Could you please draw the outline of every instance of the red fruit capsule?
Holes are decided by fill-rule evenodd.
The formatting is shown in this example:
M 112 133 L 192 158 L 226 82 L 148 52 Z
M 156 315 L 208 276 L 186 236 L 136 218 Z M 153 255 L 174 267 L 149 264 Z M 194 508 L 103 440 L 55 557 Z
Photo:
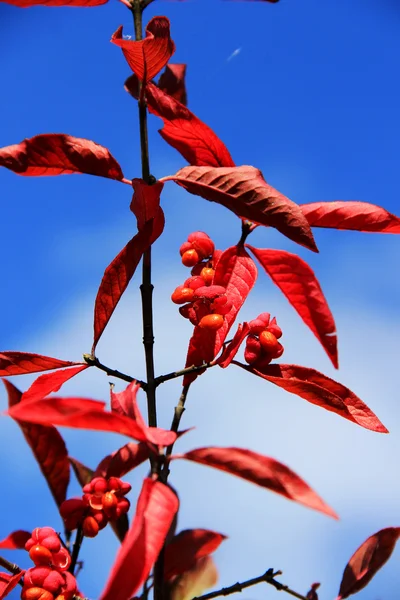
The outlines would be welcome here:
M 23 590 L 20 597 L 24 600 L 54 600 L 54 597 L 52 593 L 42 588 L 36 587 L 31 587 Z
M 181 256 L 187 251 L 193 248 L 191 243 L 187 241 L 182 244 L 179 251 Z
M 30 548 L 29 554 L 30 558 L 34 562 L 36 566 L 43 565 L 47 565 L 51 564 L 52 560 L 52 554 L 49 549 L 41 545 L 36 545 Z
M 200 259 L 199 255 L 197 251 L 193 249 L 189 250 L 187 250 L 182 256 L 182 264 L 187 267 L 192 267 L 197 264 L 200 260 Z
M 211 268 L 204 267 L 201 272 L 200 275 L 203 279 L 205 283 L 205 285 L 211 285 L 212 283 L 215 271 Z
M 187 287 L 182 286 L 178 286 L 175 290 L 171 296 L 171 300 L 176 304 L 184 304 L 193 300 L 194 293 L 194 289 Z
M 94 537 L 98 534 L 99 530 L 99 525 L 97 521 L 91 516 L 87 516 L 84 520 L 82 525 L 83 535 L 87 537 L 93 538 Z
M 199 325 L 201 328 L 208 329 L 214 331 L 218 330 L 222 327 L 224 323 L 224 319 L 222 315 L 218 314 L 207 314 L 200 320 Z
M 259 338 L 263 350 L 273 355 L 279 347 L 279 343 L 276 338 L 274 334 L 269 331 L 265 330 L 260 333 Z

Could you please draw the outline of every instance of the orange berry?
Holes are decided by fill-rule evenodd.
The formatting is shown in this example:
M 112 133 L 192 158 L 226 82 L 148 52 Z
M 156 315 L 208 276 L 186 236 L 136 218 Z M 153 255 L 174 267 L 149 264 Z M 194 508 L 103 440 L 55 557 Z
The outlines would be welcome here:
M 211 268 L 204 267 L 201 272 L 200 275 L 204 280 L 206 285 L 210 285 L 212 283 L 215 271 Z
M 193 247 L 191 243 L 187 241 L 182 244 L 179 251 L 181 256 L 188 250 L 192 249 Z
M 272 354 L 277 350 L 279 346 L 279 342 L 277 340 L 276 336 L 272 333 L 266 330 L 264 330 L 259 334 L 259 338 L 262 348 L 266 351 Z
M 193 300 L 194 293 L 194 289 L 187 287 L 182 286 L 178 286 L 175 290 L 171 296 L 171 299 L 174 303 L 179 304 L 184 304 Z
M 206 315 L 200 320 L 199 325 L 200 327 L 214 331 L 218 330 L 222 327 L 224 323 L 224 319 L 222 315 L 218 314 L 210 314 Z
M 95 518 L 91 516 L 89 516 L 84 519 L 82 526 L 83 534 L 84 536 L 93 538 L 94 537 L 98 534 L 99 530 L 99 525 Z
M 193 249 L 192 249 L 185 251 L 182 257 L 182 261 L 183 265 L 188 267 L 192 267 L 197 264 L 200 260 L 199 255 L 197 251 Z
M 49 549 L 41 545 L 35 545 L 30 549 L 29 553 L 30 559 L 34 562 L 36 566 L 43 565 L 47 565 L 51 564 L 52 558 L 52 554 Z
M 21 596 L 22 600 L 53 600 L 54 598 L 52 593 L 42 588 L 36 587 L 32 587 L 23 590 Z

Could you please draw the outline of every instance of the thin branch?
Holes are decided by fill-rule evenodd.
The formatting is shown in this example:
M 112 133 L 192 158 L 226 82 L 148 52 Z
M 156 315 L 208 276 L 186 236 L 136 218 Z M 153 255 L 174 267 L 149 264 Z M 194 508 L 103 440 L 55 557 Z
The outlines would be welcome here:
M 242 582 L 237 582 L 231 586 L 191 599 L 194 600 L 211 600 L 220 596 L 226 596 L 231 594 L 240 592 L 249 587 L 262 583 L 267 583 L 273 586 L 278 591 L 284 591 L 289 594 L 300 600 L 307 600 L 307 597 L 296 592 L 287 586 L 276 580 L 275 577 L 281 575 L 283 571 L 275 571 L 271 568 L 262 575 L 258 577 Z
M 178 371 L 171 372 L 165 375 L 158 376 L 155 380 L 156 387 L 165 382 L 169 380 L 177 378 L 183 376 L 187 374 L 194 373 L 202 370 L 211 368 L 217 364 L 215 361 L 196 366 L 191 366 Z
M 82 526 L 79 526 L 76 535 L 71 558 L 71 563 L 69 569 L 68 569 L 71 574 L 74 575 L 75 568 L 77 563 L 80 550 L 83 540 L 83 531 Z
M 179 428 L 180 422 L 183 414 L 185 410 L 185 404 L 187 396 L 190 387 L 190 383 L 189 385 L 184 386 L 180 397 L 177 406 L 175 407 L 174 414 L 170 430 L 177 433 Z M 171 455 L 174 443 L 167 447 L 166 454 L 167 457 Z M 168 477 L 169 471 L 168 464 L 166 464 L 165 469 Z
M 0 556 L 0 567 L 4 568 L 8 571 L 13 574 L 18 574 L 21 570 L 17 565 Z
M 98 358 L 90 354 L 84 354 L 83 357 L 84 361 L 90 366 L 93 366 L 103 371 L 109 376 L 115 377 L 127 382 L 136 381 L 145 391 L 147 384 L 142 381 L 121 372 L 113 369 L 101 363 Z

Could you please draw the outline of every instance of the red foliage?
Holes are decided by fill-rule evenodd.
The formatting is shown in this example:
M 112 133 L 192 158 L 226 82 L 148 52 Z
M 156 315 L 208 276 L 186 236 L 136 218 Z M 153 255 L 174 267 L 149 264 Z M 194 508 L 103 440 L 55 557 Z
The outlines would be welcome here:
M 157 75 L 167 63 L 175 51 L 175 45 L 170 36 L 170 27 L 169 20 L 165 17 L 154 17 L 148 24 L 146 28 L 146 36 L 144 40 L 136 41 L 123 39 L 122 33 L 123 29 L 121 25 L 112 36 L 111 41 L 122 49 L 125 58 L 132 70 L 142 82 L 147 82 Z
M 336 514 L 308 485 L 308 484 L 290 469 L 276 460 L 246 449 L 230 447 L 210 447 L 200 448 L 171 458 L 181 458 L 218 469 L 229 473 L 266 488 L 297 502 L 334 518 L 338 518 Z
M 164 92 L 185 106 L 187 105 L 187 93 L 185 85 L 186 64 L 175 64 L 171 63 L 166 65 L 164 72 L 160 76 L 157 86 Z
M 86 364 L 70 368 L 56 371 L 52 373 L 41 375 L 33 382 L 27 391 L 23 393 L 21 401 L 30 401 L 39 400 L 47 396 L 52 392 L 56 392 L 61 388 L 63 384 L 88 367 Z
M 318 202 L 301 205 L 300 207 L 310 226 L 315 227 L 334 228 L 340 230 L 353 230 L 366 232 L 389 233 L 396 234 L 400 233 L 400 218 L 390 213 L 383 208 L 369 203 L 356 201 L 336 201 L 332 202 Z
M 34 424 L 22 418 L 12 416 L 16 421 L 20 427 L 24 436 L 32 451 L 45 478 L 52 494 L 58 506 L 65 500 L 70 477 L 70 467 L 68 459 L 68 453 L 63 439 L 57 429 L 49 424 Z M 25 406 L 37 403 L 22 402 L 23 398 L 22 393 L 8 380 L 2 379 L 8 394 L 9 414 L 22 409 L 22 413 Z
M 306 400 L 329 411 L 333 412 L 344 418 L 372 431 L 383 433 L 389 433 L 386 428 L 364 402 L 346 387 L 315 370 L 297 365 L 274 364 L 266 366 L 262 369 L 250 366 L 240 365 L 245 369 Z
M 381 530 L 369 537 L 356 551 L 350 559 L 344 571 L 337 600 L 341 600 L 348 597 L 364 588 L 371 580 L 377 572 L 389 559 L 400 536 L 400 528 L 396 527 L 390 527 Z
M 123 180 L 123 174 L 120 166 L 116 160 L 106 148 L 90 140 L 75 137 L 64 134 L 41 134 L 25 140 L 18 144 L 5 147 L 0 149 L 0 165 L 20 175 L 31 176 L 43 176 L 82 173 L 119 180 Z
M 247 245 L 273 281 L 281 290 L 306 324 L 319 340 L 336 368 L 338 368 L 338 358 L 336 328 L 334 319 L 324 296 L 320 285 L 314 273 L 307 263 L 295 254 L 279 250 L 261 249 Z
M 8 573 L 0 572 L 0 600 L 2 600 L 16 587 L 24 574 L 24 570 L 14 575 Z
M 165 141 L 178 151 L 190 165 L 217 167 L 234 167 L 235 165 L 228 150 L 212 129 L 195 116 L 186 106 L 151 82 L 146 85 L 146 99 L 149 112 L 163 119 L 164 126 L 159 132 Z M 131 76 L 125 83 L 125 89 L 136 99 L 139 93 L 138 82 L 136 76 Z
M 166 485 L 148 478 L 144 480 L 142 489 L 138 502 L 134 520 L 124 540 L 118 553 L 105 588 L 99 600 L 125 600 L 133 596 L 146 579 L 155 562 L 164 543 L 170 527 L 178 510 L 179 502 L 175 493 Z
M 190 569 L 194 566 L 198 559 L 209 555 L 215 551 L 227 536 L 213 531 L 201 529 L 189 529 L 180 532 L 179 534 L 174 536 L 170 543 L 166 546 L 164 562 L 164 576 L 167 581 L 176 576 L 181 574 Z
M 33 373 L 78 365 L 82 365 L 82 363 L 78 363 L 30 353 L 11 351 L 5 351 L 0 354 L 0 376 L 9 376 Z
M 30 532 L 22 530 L 17 530 L 8 535 L 7 537 L 0 541 L 0 548 L 9 550 L 14 549 L 25 549 L 25 544 L 31 536 Z
M 318 251 L 309 225 L 299 206 L 269 185 L 264 179 L 261 171 L 251 166 L 229 167 L 214 168 L 202 166 L 198 167 L 185 167 L 172 176 L 164 177 L 162 181 L 172 180 L 192 194 L 201 196 L 207 200 L 221 204 L 239 216 L 257 224 L 274 227 L 288 238 L 314 251 Z

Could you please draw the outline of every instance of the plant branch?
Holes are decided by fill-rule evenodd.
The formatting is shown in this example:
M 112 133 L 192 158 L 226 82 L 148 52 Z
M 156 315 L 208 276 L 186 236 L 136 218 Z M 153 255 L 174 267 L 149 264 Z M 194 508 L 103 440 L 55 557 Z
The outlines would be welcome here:
M 238 582 L 230 586 L 192 599 L 193 600 L 211 600 L 220 596 L 226 596 L 231 594 L 240 592 L 249 587 L 262 583 L 267 583 L 273 586 L 277 591 L 284 591 L 289 594 L 300 600 L 307 600 L 307 597 L 296 592 L 287 586 L 276 580 L 275 577 L 282 574 L 282 571 L 275 571 L 271 568 L 266 571 L 263 575 L 243 582 Z
M 191 366 L 178 371 L 171 372 L 165 375 L 159 376 L 155 379 L 155 383 L 156 387 L 165 382 L 169 380 L 173 379 L 192 373 L 213 367 L 217 364 L 214 360 L 211 362 L 207 363 L 197 366 Z
M 142 302 L 143 334 L 143 341 L 145 352 L 146 372 L 147 384 L 146 388 L 149 426 L 157 427 L 156 399 L 156 392 L 154 366 L 154 356 L 153 303 L 152 299 L 153 293 L 153 287 L 151 277 L 151 247 L 143 254 L 142 273 L 142 283 L 140 287 Z M 151 183 L 153 178 L 150 175 L 150 168 L 148 144 L 147 121 L 147 111 L 144 86 L 140 82 L 138 103 L 139 117 L 140 138 L 142 173 L 142 178 L 147 184 Z M 136 42 L 142 39 L 142 16 L 143 6 L 140 0 L 131 0 L 132 12 L 134 21 L 135 35 Z
M 0 556 L 0 567 L 2 567 L 14 575 L 20 572 L 21 570 L 17 565 Z
M 83 540 L 83 531 L 82 526 L 79 526 L 76 535 L 71 558 L 71 563 L 69 569 L 68 569 L 71 574 L 74 575 L 75 568 L 77 563 L 80 550 Z
M 90 354 L 84 354 L 83 357 L 84 361 L 90 366 L 96 367 L 106 373 L 107 375 L 118 378 L 124 381 L 129 382 L 136 381 L 145 391 L 147 384 L 142 381 L 121 372 L 113 369 L 101 363 L 98 358 Z
M 185 410 L 185 404 L 188 392 L 191 384 L 182 387 L 182 392 L 180 397 L 178 403 L 175 408 L 170 430 L 176 433 L 178 432 L 179 427 L 182 416 Z M 166 448 L 166 457 L 171 455 L 174 443 Z M 164 470 L 167 479 L 169 472 L 168 463 L 166 463 Z

